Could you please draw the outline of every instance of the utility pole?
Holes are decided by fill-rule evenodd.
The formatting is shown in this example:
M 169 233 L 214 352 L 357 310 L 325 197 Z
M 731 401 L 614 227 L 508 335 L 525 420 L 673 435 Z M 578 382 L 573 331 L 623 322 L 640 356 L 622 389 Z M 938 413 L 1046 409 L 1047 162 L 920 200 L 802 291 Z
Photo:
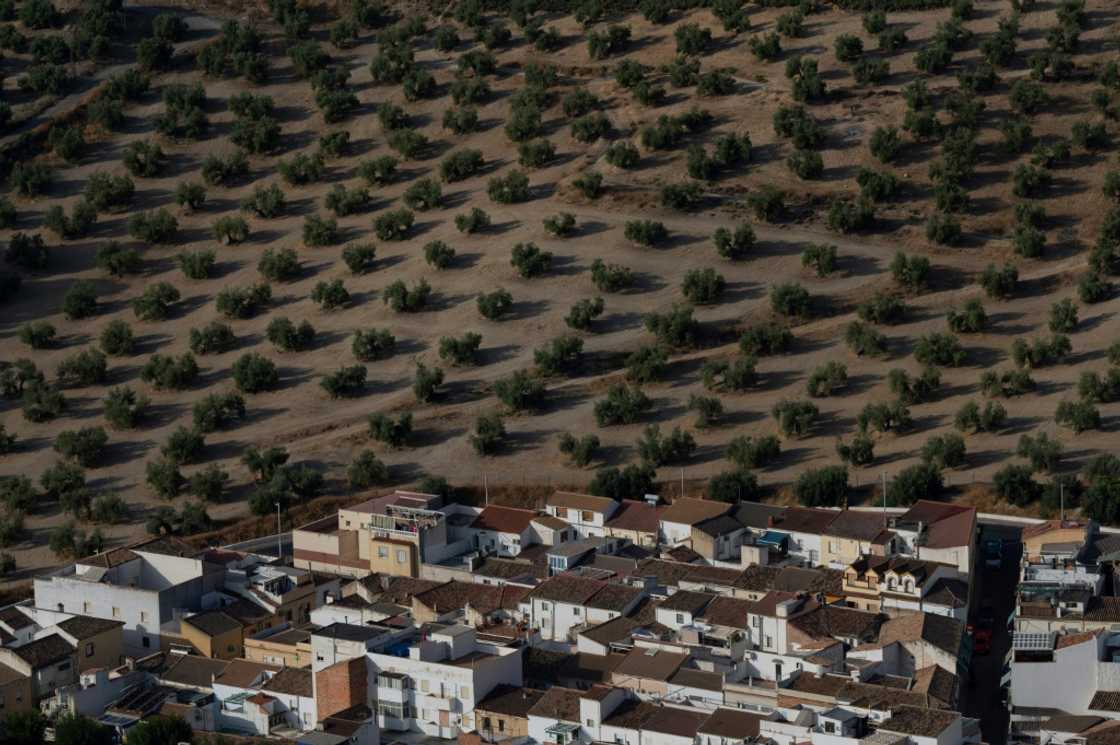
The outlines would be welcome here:
M 488 506 L 488 486 L 487 477 L 485 471 L 483 471 L 484 493 L 484 506 Z
M 884 525 L 887 523 L 887 484 L 885 471 L 881 472 L 882 488 L 882 504 Z
M 1065 522 L 1064 511 L 1064 482 L 1059 482 L 1060 490 L 1060 518 L 1063 526 Z
M 277 535 L 278 553 L 277 558 L 279 562 L 283 557 L 282 548 L 282 534 L 281 511 L 281 506 L 278 501 L 273 504 L 275 504 L 277 512 L 277 528 L 278 530 Z
M 683 466 L 680 470 L 681 495 L 682 499 L 685 498 L 685 490 L 684 471 Z

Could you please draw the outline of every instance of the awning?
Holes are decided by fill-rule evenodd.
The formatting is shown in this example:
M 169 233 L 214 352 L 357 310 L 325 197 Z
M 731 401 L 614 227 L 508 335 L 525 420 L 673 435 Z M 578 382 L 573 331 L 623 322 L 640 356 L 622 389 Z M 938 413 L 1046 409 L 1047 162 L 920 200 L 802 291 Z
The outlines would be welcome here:
M 775 547 L 785 550 L 789 538 L 787 534 L 776 531 L 767 531 L 756 540 L 756 544 Z

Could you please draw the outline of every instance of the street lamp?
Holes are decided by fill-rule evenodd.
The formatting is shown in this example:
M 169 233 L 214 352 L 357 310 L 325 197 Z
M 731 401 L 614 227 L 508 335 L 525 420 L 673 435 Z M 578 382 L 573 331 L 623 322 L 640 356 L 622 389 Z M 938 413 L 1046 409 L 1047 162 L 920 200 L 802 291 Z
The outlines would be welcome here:
M 278 501 L 274 502 L 277 512 L 277 526 L 278 530 L 277 534 L 278 554 L 277 556 L 278 560 L 282 560 L 282 539 L 281 516 L 281 506 Z

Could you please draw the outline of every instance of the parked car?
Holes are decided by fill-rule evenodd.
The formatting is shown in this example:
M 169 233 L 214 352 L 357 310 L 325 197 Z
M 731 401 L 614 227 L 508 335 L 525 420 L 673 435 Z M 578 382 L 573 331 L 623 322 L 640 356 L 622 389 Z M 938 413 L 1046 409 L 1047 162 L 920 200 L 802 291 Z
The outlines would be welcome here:
M 994 607 L 987 605 L 982 605 L 977 612 L 977 625 L 979 629 L 991 631 L 995 626 L 995 612 Z
M 982 551 L 986 566 L 990 568 L 999 568 L 1002 566 L 1003 554 L 1003 541 L 997 537 L 991 539 L 987 539 L 983 542 Z
M 992 633 L 991 629 L 985 628 L 977 628 L 972 630 L 973 646 L 973 654 L 978 655 L 986 655 L 991 652 L 992 644 Z

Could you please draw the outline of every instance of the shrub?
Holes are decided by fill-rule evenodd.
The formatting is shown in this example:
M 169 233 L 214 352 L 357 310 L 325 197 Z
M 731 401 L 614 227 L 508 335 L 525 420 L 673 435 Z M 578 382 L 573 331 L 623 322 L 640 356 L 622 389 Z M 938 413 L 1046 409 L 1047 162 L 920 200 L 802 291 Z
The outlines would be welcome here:
M 178 290 L 167 282 L 160 282 L 153 285 L 149 285 L 141 295 L 132 301 L 132 308 L 137 318 L 143 321 L 158 321 L 167 319 L 170 312 L 171 305 L 179 301 L 181 296 Z
M 568 237 L 575 233 L 576 225 L 576 217 L 570 213 L 562 212 L 556 215 L 544 218 L 543 225 L 546 231 L 552 235 L 559 238 Z
M 779 430 L 785 437 L 805 437 L 812 428 L 819 414 L 818 408 L 812 402 L 792 400 L 782 400 L 772 407 L 771 414 L 778 424 Z
M 345 289 L 342 279 L 334 279 L 334 280 L 318 282 L 311 293 L 311 299 L 326 311 L 334 310 L 349 304 L 351 299 L 350 293 Z
M 732 439 L 727 448 L 726 457 L 741 469 L 763 468 L 775 462 L 779 456 L 781 449 L 779 439 L 772 435 L 758 437 L 748 436 L 739 436 Z
M 863 45 L 861 40 L 857 36 L 849 34 L 840 34 L 834 40 L 834 51 L 837 59 L 841 62 L 849 63 L 854 62 L 861 58 L 863 54 Z
M 477 109 L 467 106 L 459 108 L 453 108 L 445 109 L 442 121 L 443 128 L 449 130 L 458 135 L 469 134 L 479 130 L 479 119 Z
M 460 233 L 469 234 L 480 232 L 491 226 L 491 220 L 488 214 L 480 208 L 474 207 L 468 213 L 460 214 L 455 217 L 455 224 Z
M 371 186 L 383 185 L 392 181 L 395 177 L 398 163 L 397 159 L 391 156 L 386 155 L 371 159 L 361 161 L 358 165 L 357 173 Z
M 774 321 L 770 321 L 749 327 L 741 335 L 739 342 L 740 350 L 745 354 L 752 356 L 761 356 L 772 355 L 787 351 L 793 344 L 793 335 L 789 328 Z
M 1060 363 L 1071 353 L 1071 344 L 1068 337 L 1060 334 L 1054 334 L 1049 339 L 1041 338 L 1036 338 L 1029 344 L 1022 338 L 1014 339 L 1011 350 L 1011 356 L 1016 365 L 1021 368 L 1025 367 L 1034 368 Z
M 675 426 L 668 436 L 662 436 L 658 425 L 648 425 L 636 445 L 643 463 L 656 467 L 688 461 L 696 450 L 696 444 L 692 435 Z
M 1008 370 L 1006 371 L 987 371 L 982 375 L 980 386 L 983 394 L 990 397 L 1008 397 L 1022 395 L 1036 389 L 1036 384 L 1027 370 Z
M 290 185 L 303 185 L 320 181 L 324 175 L 325 167 L 324 159 L 321 154 L 309 155 L 300 152 L 290 160 L 282 160 L 278 162 L 277 167 L 285 181 Z
M 102 427 L 85 427 L 78 430 L 64 430 L 58 433 L 53 446 L 55 451 L 68 460 L 73 461 L 83 468 L 95 467 L 103 457 L 105 448 L 108 443 L 108 436 Z
M 634 220 L 625 222 L 624 235 L 626 239 L 639 245 L 648 246 L 653 246 L 666 240 L 668 236 L 668 231 L 662 222 L 650 220 Z
M 369 434 L 372 439 L 385 444 L 393 448 L 399 448 L 405 446 L 412 432 L 412 413 L 404 412 L 395 419 L 385 414 L 372 415 L 368 421 Z
M 211 186 L 223 185 L 228 187 L 236 184 L 236 182 L 247 177 L 249 173 L 248 157 L 243 150 L 237 150 L 224 156 L 210 155 L 204 159 L 201 171 L 204 181 Z
M 373 224 L 375 235 L 381 240 L 405 240 L 414 224 L 414 215 L 409 209 L 399 209 L 380 213 L 374 220 Z
M 383 302 L 396 312 L 418 312 L 426 306 L 431 296 L 431 286 L 422 278 L 409 289 L 402 281 L 398 280 L 386 287 L 382 294 Z
M 425 261 L 431 266 L 437 269 L 445 269 L 451 266 L 455 257 L 455 251 L 444 242 L 439 240 L 427 243 L 424 248 Z
M 964 363 L 966 354 L 959 341 L 953 334 L 934 332 L 920 337 L 915 345 L 914 356 L 917 361 L 924 365 L 935 365 L 956 367 Z
M 808 291 L 800 285 L 794 282 L 787 282 L 771 286 L 769 295 L 771 309 L 776 313 L 790 317 L 809 317 L 812 313 L 812 299 Z
M 473 332 L 468 332 L 460 337 L 442 337 L 439 342 L 439 355 L 441 359 L 455 366 L 477 364 L 477 354 L 482 339 L 481 335 Z
M 982 409 L 976 402 L 970 401 L 962 406 L 957 412 L 954 419 L 954 425 L 956 429 L 966 432 L 994 432 L 1000 429 L 1005 425 L 1007 417 L 1005 408 L 997 402 L 987 402 Z
M 363 274 L 374 269 L 376 264 L 376 248 L 370 244 L 348 245 L 342 252 L 342 259 L 353 275 Z
M 844 463 L 856 466 L 866 466 L 874 461 L 874 440 L 867 434 L 863 432 L 857 432 L 848 444 L 838 440 L 836 448 L 838 455 Z
M 444 158 L 440 165 L 441 178 L 448 182 L 455 182 L 467 179 L 479 173 L 485 164 L 481 151 L 474 149 L 463 149 L 455 152 Z
M 320 387 L 333 399 L 358 397 L 364 390 L 368 372 L 364 365 L 354 365 L 341 368 L 335 372 L 324 375 L 320 380 Z
M 1100 272 L 1091 271 L 1078 280 L 1078 296 L 1081 301 L 1090 304 L 1101 302 L 1111 296 L 1113 292 L 1113 284 L 1102 276 Z
M 597 423 L 601 427 L 622 424 L 634 424 L 647 411 L 652 407 L 652 402 L 638 387 L 629 387 L 620 383 L 615 383 L 608 390 L 606 398 L 598 400 L 594 406 L 594 412 Z
M 641 347 L 626 358 L 627 379 L 634 382 L 651 382 L 662 378 L 668 363 L 668 352 L 659 345 Z
M 487 192 L 492 201 L 502 204 L 512 204 L 528 201 L 530 197 L 529 182 L 527 177 L 522 171 L 512 170 L 504 176 L 491 178 L 488 183 Z
M 211 251 L 198 251 L 187 253 L 180 253 L 176 258 L 179 268 L 188 279 L 201 280 L 209 278 L 213 272 L 216 261 L 215 253 Z
M 492 292 L 480 294 L 477 299 L 478 312 L 484 317 L 490 320 L 498 320 L 512 310 L 513 302 L 512 297 L 508 291 L 500 288 Z
M 887 487 L 886 501 L 891 505 L 900 506 L 910 505 L 920 500 L 935 498 L 945 486 L 940 470 L 934 464 L 924 463 L 907 467 L 897 474 Z
M 56 335 L 55 327 L 49 323 L 42 321 L 37 321 L 24 324 L 19 331 L 19 338 L 21 342 L 29 346 L 33 349 L 44 349 L 50 347 Z
M 806 507 L 838 507 L 845 503 L 848 490 L 848 472 L 844 466 L 826 466 L 819 468 L 806 470 L 798 478 L 794 486 L 794 492 L 800 504 Z
M 837 249 L 836 245 L 820 244 L 810 244 L 801 252 L 801 266 L 813 269 L 817 277 L 823 278 L 835 272 L 837 261 Z
M 273 390 L 279 383 L 279 374 L 275 364 L 267 358 L 257 353 L 247 353 L 238 358 L 232 366 L 232 376 L 235 384 L 240 392 L 252 394 Z
M 705 388 L 709 390 L 742 391 L 753 385 L 758 378 L 755 369 L 757 362 L 753 356 L 740 356 L 729 362 L 724 360 L 711 360 L 705 363 L 702 369 L 702 378 Z
M 141 380 L 151 385 L 158 390 L 182 390 L 194 383 L 200 372 L 192 354 L 186 353 L 177 358 L 155 354 L 148 361 L 141 369 L 140 374 Z
M 5 253 L 4 257 L 7 262 L 29 270 L 42 270 L 47 267 L 49 255 L 40 234 L 30 235 L 20 232 L 12 235 Z
M 726 280 L 712 268 L 707 268 L 702 270 L 696 269 L 690 270 L 686 273 L 681 286 L 682 293 L 687 300 L 695 304 L 703 305 L 718 302 L 726 286 Z
M 888 404 L 880 403 L 867 404 L 861 411 L 857 419 L 857 423 L 860 431 L 865 432 L 872 430 L 882 433 L 889 432 L 899 432 L 909 429 L 913 423 L 908 406 L 902 401 L 896 401 Z
M 755 246 L 756 238 L 752 226 L 744 223 L 737 226 L 732 232 L 726 228 L 718 228 L 713 235 L 713 242 L 719 255 L 724 258 L 731 259 L 741 259 Z
M 125 166 L 134 177 L 145 177 L 152 178 L 160 175 L 166 165 L 166 158 L 161 147 L 157 144 L 146 141 L 134 141 L 126 147 L 123 161 Z
M 245 419 L 246 413 L 245 403 L 243 397 L 234 393 L 210 394 L 193 406 L 193 422 L 196 432 L 206 433 L 233 426 L 237 422 Z
M 950 330 L 959 333 L 982 333 L 988 326 L 988 317 L 979 299 L 973 298 L 966 302 L 963 310 L 950 309 L 946 319 Z
M 1081 372 L 1078 383 L 1078 392 L 1082 400 L 1098 403 L 1109 403 L 1120 398 L 1120 369 L 1111 368 L 1103 379 L 1097 372 Z
M 9 186 L 21 196 L 33 198 L 48 192 L 54 180 L 54 172 L 50 167 L 41 163 L 29 162 L 17 162 L 11 169 L 9 176 Z
M 847 385 L 848 379 L 846 366 L 836 361 L 830 361 L 815 368 L 808 378 L 807 385 L 807 393 L 812 397 L 819 397 L 830 396 Z
M 606 264 L 600 259 L 595 259 L 591 266 L 591 278 L 597 288 L 604 292 L 618 292 L 632 287 L 635 281 L 635 277 L 629 268 L 615 264 Z
M 1058 406 L 1055 413 L 1055 422 L 1060 425 L 1069 429 L 1078 434 L 1089 429 L 1100 429 L 1101 419 L 1099 411 L 1093 403 L 1086 401 L 1073 402 L 1069 401 L 1061 401 Z
M 97 296 L 94 284 L 87 280 L 79 280 L 69 287 L 63 297 L 62 310 L 67 319 L 74 320 L 92 317 L 97 311 Z
M 600 173 L 593 171 L 586 171 L 572 181 L 572 185 L 587 199 L 597 199 L 603 193 L 603 178 Z
M 927 284 L 930 270 L 930 263 L 927 257 L 908 256 L 900 251 L 895 254 L 890 266 L 893 278 L 900 285 L 909 291 L 914 292 L 925 288 Z
M 218 312 L 228 318 L 239 318 L 244 319 L 253 317 L 265 306 L 272 301 L 271 288 L 267 283 L 260 283 L 255 285 L 245 286 L 229 286 L 220 291 L 216 298 L 215 305 Z
M 437 367 L 429 368 L 421 362 L 417 362 L 413 384 L 413 392 L 418 402 L 423 403 L 431 401 L 435 394 L 438 387 L 443 384 L 444 376 L 443 370 Z
M 868 200 L 861 198 L 857 200 L 843 199 L 833 201 L 828 211 L 827 222 L 829 228 L 842 233 L 850 233 L 868 228 L 874 220 L 874 207 Z
M 1034 437 L 1026 433 L 1019 438 L 1016 454 L 1027 459 L 1030 463 L 1031 471 L 1043 471 L 1052 472 L 1057 467 L 1062 455 L 1063 447 L 1061 443 L 1043 432 Z
M 1056 333 L 1070 333 L 1077 329 L 1078 321 L 1078 307 L 1071 299 L 1066 298 L 1051 305 L 1049 316 L 1049 330 Z
M 175 200 L 177 205 L 189 211 L 193 211 L 198 209 L 204 204 L 206 196 L 206 192 L 205 188 L 201 183 L 185 182 L 179 182 L 176 188 Z
M 143 212 L 132 215 L 128 223 L 129 234 L 135 239 L 155 244 L 167 244 L 173 240 L 178 230 L 178 223 L 175 217 L 162 207 L 157 210 Z
M 310 348 L 314 341 L 315 331 L 312 325 L 306 321 L 301 322 L 298 326 L 286 317 L 281 316 L 272 320 L 266 328 L 266 338 L 281 351 L 302 351 Z
M 1002 268 L 998 268 L 993 264 L 989 264 L 981 275 L 980 283 L 989 297 L 997 299 L 1007 299 L 1013 296 L 1018 282 L 1018 271 L 1013 265 L 1005 264 Z
M 670 311 L 663 313 L 648 313 L 644 315 L 643 322 L 647 330 L 655 335 L 660 343 L 673 347 L 686 347 L 694 345 L 698 326 L 697 322 L 693 319 L 693 309 L 689 306 L 675 304 Z

